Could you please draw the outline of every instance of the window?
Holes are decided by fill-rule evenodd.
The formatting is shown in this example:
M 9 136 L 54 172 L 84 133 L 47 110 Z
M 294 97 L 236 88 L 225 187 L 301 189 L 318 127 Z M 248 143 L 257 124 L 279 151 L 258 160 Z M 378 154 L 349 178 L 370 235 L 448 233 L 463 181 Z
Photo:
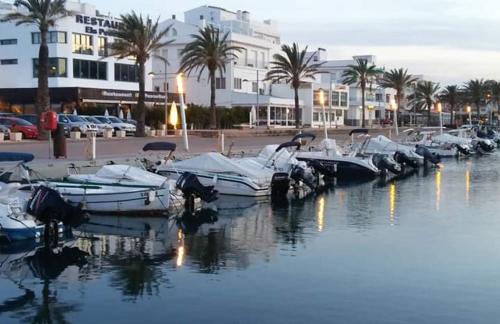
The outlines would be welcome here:
M 49 67 L 48 76 L 51 77 L 67 77 L 67 59 L 65 58 L 49 58 Z M 38 77 L 38 59 L 33 59 L 33 75 L 35 78 Z
M 383 94 L 379 93 L 376 93 L 375 98 L 376 101 L 378 102 L 382 102 L 383 100 Z
M 105 37 L 98 37 L 98 55 L 102 57 L 104 57 L 108 55 L 108 47 L 107 38 Z
M 93 47 L 92 36 L 88 35 L 73 33 L 72 38 L 72 49 L 73 53 L 91 55 L 93 54 Z
M 344 92 L 341 92 L 341 106 L 343 107 L 347 107 L 348 105 L 348 93 Z
M 50 43 L 59 43 L 63 44 L 67 43 L 67 34 L 66 32 L 56 31 L 49 31 L 47 35 L 47 42 Z M 40 32 L 33 32 L 32 35 L 32 44 L 40 44 L 41 42 L 41 36 Z
M 18 64 L 18 59 L 4 59 L 0 60 L 0 65 L 14 65 Z
M 391 94 L 386 94 L 386 103 L 390 103 L 391 100 L 390 95 Z
M 17 39 L 4 39 L 0 40 L 0 45 L 13 45 L 17 44 Z
M 132 82 L 138 82 L 138 69 L 136 65 L 132 65 L 126 64 L 115 63 L 115 81 Z
M 240 78 L 234 78 L 234 89 L 241 90 L 242 88 L 242 79 Z
M 99 80 L 107 80 L 107 62 L 89 61 L 85 60 L 73 59 L 73 77 L 76 78 L 92 79 Z
M 258 89 L 258 85 L 257 82 L 252 82 L 252 92 L 257 93 Z
M 224 78 L 216 78 L 216 89 L 226 89 L 226 79 Z
M 332 94 L 332 105 L 336 107 L 338 107 L 340 104 L 339 99 L 340 101 L 340 93 L 337 91 L 333 91 Z
M 315 112 L 313 114 L 313 120 L 314 122 L 318 122 L 319 120 L 319 113 Z

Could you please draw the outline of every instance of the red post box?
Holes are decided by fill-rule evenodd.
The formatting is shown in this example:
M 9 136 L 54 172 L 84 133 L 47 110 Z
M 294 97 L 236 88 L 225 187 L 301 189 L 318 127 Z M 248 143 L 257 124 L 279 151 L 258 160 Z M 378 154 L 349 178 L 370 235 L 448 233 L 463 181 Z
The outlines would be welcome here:
M 47 111 L 47 112 L 42 113 L 41 119 L 41 123 L 44 130 L 51 131 L 55 131 L 57 128 L 57 115 L 55 112 L 51 111 Z

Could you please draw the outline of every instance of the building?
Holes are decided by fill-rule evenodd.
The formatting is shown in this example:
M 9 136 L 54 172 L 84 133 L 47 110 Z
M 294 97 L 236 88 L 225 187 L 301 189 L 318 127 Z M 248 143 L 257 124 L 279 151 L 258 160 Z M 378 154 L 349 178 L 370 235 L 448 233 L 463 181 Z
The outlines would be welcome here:
M 264 79 L 274 54 L 280 51 L 281 38 L 277 24 L 271 20 L 265 20 L 261 22 L 252 20 L 249 11 L 230 11 L 222 8 L 211 6 L 201 6 L 184 12 L 184 21 L 178 20 L 175 16 L 161 23 L 162 29 L 171 26 L 167 39 L 174 41 L 156 55 L 162 58 L 153 58 L 153 77 L 154 91 L 164 91 L 165 79 L 169 90 L 176 86 L 175 75 L 179 69 L 182 49 L 192 40 L 191 35 L 197 33 L 199 29 L 207 25 L 212 25 L 223 32 L 229 32 L 230 45 L 239 46 L 244 49 L 238 54 L 238 59 L 227 64 L 225 75 L 217 75 L 216 82 L 216 105 L 224 107 L 245 107 L 249 109 L 253 106 L 259 109 L 258 117 L 260 124 L 267 124 L 271 126 L 281 126 L 292 125 L 294 118 L 294 110 L 295 104 L 293 96 L 283 95 L 278 91 L 274 91 L 274 85 Z M 209 107 L 210 99 L 210 85 L 206 71 L 199 79 L 197 74 L 193 73 L 186 78 L 186 99 L 188 103 Z M 169 60 L 167 66 L 164 59 Z M 300 105 L 305 105 L 301 100 Z
M 60 20 L 55 27 L 50 29 L 48 37 L 50 62 L 49 82 L 52 110 L 70 112 L 75 108 L 84 109 L 89 106 L 103 106 L 114 111 L 120 107 L 126 110 L 137 102 L 138 86 L 137 68 L 133 59 L 118 60 L 112 57 L 107 57 L 107 44 L 113 41 L 109 34 L 110 30 L 119 28 L 120 21 L 108 14 L 101 14 L 93 5 L 77 2 L 67 2 L 67 9 L 74 11 L 75 15 Z M 40 39 L 40 34 L 35 26 L 24 25 L 16 26 L 13 22 L 0 23 L 0 110 L 7 110 L 22 113 L 34 113 L 34 101 L 37 85 L 37 62 Z M 147 103 L 164 102 L 163 93 L 148 92 L 146 98 Z M 6 3 L 0 3 L 0 16 L 18 9 Z M 152 89 L 152 80 L 147 80 L 146 89 Z M 151 72 L 151 61 L 146 68 L 147 72 Z

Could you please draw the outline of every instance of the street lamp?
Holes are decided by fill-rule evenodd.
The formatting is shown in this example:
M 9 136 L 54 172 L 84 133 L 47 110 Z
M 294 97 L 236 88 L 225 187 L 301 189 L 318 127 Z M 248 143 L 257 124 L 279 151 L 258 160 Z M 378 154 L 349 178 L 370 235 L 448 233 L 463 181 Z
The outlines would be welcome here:
M 259 71 L 257 68 L 256 73 L 256 82 L 257 86 L 256 103 L 257 121 L 255 121 L 258 128 L 259 123 L 260 111 L 260 96 L 259 81 L 260 83 L 259 76 Z M 242 82 L 251 82 L 251 81 L 247 79 L 243 79 Z
M 472 122 L 471 111 L 471 107 L 469 104 L 466 108 L 466 110 L 468 114 L 469 118 L 469 122 L 470 126 L 472 126 Z
M 324 136 L 325 139 L 328 139 L 327 127 L 326 120 L 325 101 L 324 92 L 321 88 L 319 91 L 319 101 L 321 105 L 322 109 L 323 118 Z
M 442 136 L 443 132 L 443 125 L 442 110 L 442 106 L 441 102 L 437 102 L 436 105 L 436 110 L 437 110 L 439 114 L 440 129 L 440 133 Z
M 181 73 L 176 76 L 178 90 L 181 113 L 181 118 L 183 135 L 184 143 L 184 147 L 186 151 L 189 151 L 189 147 L 187 129 L 186 117 L 185 112 L 184 93 L 183 78 L 183 74 Z

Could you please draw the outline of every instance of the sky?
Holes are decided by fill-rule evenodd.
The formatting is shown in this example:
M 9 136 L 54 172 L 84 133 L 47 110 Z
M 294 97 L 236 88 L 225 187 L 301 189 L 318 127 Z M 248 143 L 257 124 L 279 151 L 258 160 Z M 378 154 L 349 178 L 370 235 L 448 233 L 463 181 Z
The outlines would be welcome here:
M 173 1 L 149 0 L 109 0 L 105 1 L 91 0 L 81 0 L 95 4 L 101 12 L 110 12 L 115 15 L 132 10 L 168 19 L 174 13 L 181 19 L 184 11 L 202 5 L 216 5 L 233 11 L 240 10 L 248 10 L 254 20 L 274 19 L 279 23 L 283 42 L 297 42 L 302 46 L 313 48 L 321 47 L 327 49 L 329 59 L 347 59 L 355 55 L 373 54 L 377 56 L 378 64 L 388 69 L 403 67 L 408 68 L 410 73 L 422 75 L 427 79 L 445 84 L 460 83 L 473 78 L 500 79 L 500 1 L 496 0 L 379 0 L 373 1 L 347 0 L 273 0 L 269 1 L 257 0 L 213 0 L 209 2 L 194 0 Z

